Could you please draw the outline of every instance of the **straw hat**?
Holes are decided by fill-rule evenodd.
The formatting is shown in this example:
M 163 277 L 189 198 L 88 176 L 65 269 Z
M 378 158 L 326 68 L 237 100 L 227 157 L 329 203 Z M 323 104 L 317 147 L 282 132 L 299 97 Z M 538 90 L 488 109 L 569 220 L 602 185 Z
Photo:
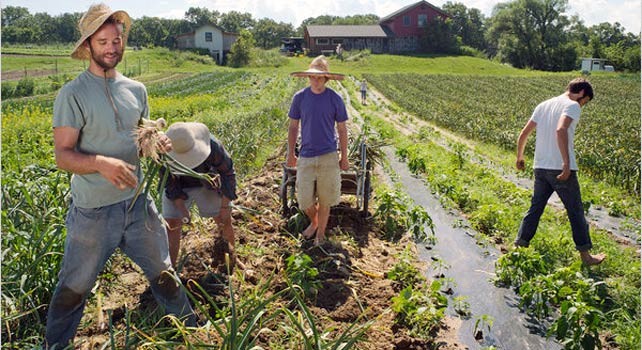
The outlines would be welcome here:
M 341 80 L 345 79 L 343 74 L 333 73 L 329 72 L 328 63 L 324 55 L 320 55 L 315 58 L 310 64 L 308 70 L 301 72 L 294 72 L 290 74 L 291 76 L 298 77 L 323 76 L 328 79 Z
M 113 16 L 116 21 L 124 25 L 123 36 L 123 47 L 126 47 L 127 38 L 129 31 L 131 28 L 131 19 L 127 13 L 127 12 L 120 10 L 114 11 L 108 6 L 104 4 L 96 4 L 91 6 L 87 12 L 83 15 L 78 24 L 78 27 L 81 37 L 76 43 L 71 55 L 72 58 L 79 59 L 90 59 L 90 50 L 82 44 L 104 24 L 106 20 Z
M 172 150 L 168 154 L 175 159 L 187 167 L 192 169 L 204 162 L 211 153 L 210 138 L 210 132 L 206 125 L 196 122 L 176 122 L 169 127 L 165 134 L 172 140 Z

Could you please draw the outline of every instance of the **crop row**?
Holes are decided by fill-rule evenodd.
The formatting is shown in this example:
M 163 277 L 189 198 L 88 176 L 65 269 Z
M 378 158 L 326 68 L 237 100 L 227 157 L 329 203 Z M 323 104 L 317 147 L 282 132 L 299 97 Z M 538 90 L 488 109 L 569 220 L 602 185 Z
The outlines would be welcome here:
M 233 71 L 235 72 L 212 72 L 199 74 L 185 79 L 174 80 L 150 85 L 148 89 L 149 95 L 153 97 L 168 96 L 188 96 L 196 93 L 201 94 L 213 93 L 224 87 L 234 85 L 240 79 L 242 80 L 247 75 L 243 72 Z
M 640 262 L 634 247 L 623 247 L 601 230 L 591 231 L 596 251 L 606 252 L 609 257 L 602 265 L 591 270 L 582 266 L 574 249 L 568 220 L 563 212 L 546 212 L 543 216 L 538 229 L 538 234 L 532 242 L 530 248 L 511 250 L 499 258 L 496 264 L 496 283 L 513 287 L 520 296 L 520 306 L 529 314 L 543 320 L 553 317 L 550 335 L 556 337 L 569 349 L 593 349 L 599 338 L 606 334 L 612 338 L 609 342 L 622 349 L 640 349 Z M 434 131 L 425 128 L 410 136 L 404 135 L 381 117 L 370 117 L 373 127 L 397 149 L 397 155 L 407 162 L 409 169 L 426 180 L 446 206 L 454 206 L 463 213 L 472 227 L 479 233 L 476 237 L 481 243 L 507 245 L 514 239 L 520 223 L 521 216 L 529 206 L 530 193 L 503 179 L 485 166 L 469 161 L 463 146 L 449 150 L 433 142 Z
M 406 74 L 365 75 L 373 85 L 396 103 L 422 118 L 459 133 L 470 138 L 496 144 L 508 149 L 514 149 L 519 132 L 539 102 L 562 93 L 571 76 L 554 75 L 537 77 L 458 76 Z M 583 110 L 575 141 L 578 160 L 581 170 L 597 180 L 603 180 L 640 195 L 640 78 L 596 76 L 590 79 L 594 87 L 596 97 Z M 527 152 L 533 153 L 534 142 L 532 137 L 527 146 Z

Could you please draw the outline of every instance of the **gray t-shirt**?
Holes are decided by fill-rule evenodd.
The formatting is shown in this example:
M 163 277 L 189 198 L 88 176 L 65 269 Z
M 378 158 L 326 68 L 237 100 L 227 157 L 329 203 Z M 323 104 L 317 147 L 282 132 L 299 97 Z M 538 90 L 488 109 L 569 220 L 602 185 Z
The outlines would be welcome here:
M 140 183 L 142 175 L 138 153 L 133 134 L 141 118 L 148 118 L 149 111 L 145 86 L 118 73 L 116 77 L 106 79 L 86 71 L 61 89 L 54 103 L 53 127 L 71 127 L 81 130 L 76 148 L 79 152 L 87 154 L 98 154 L 123 160 L 137 167 L 136 171 Z M 75 205 L 84 208 L 95 208 L 110 205 L 134 197 L 135 189 L 130 188 L 121 191 L 98 173 L 81 175 L 73 174 L 71 182 L 71 194 Z M 112 96 L 110 100 L 108 93 Z

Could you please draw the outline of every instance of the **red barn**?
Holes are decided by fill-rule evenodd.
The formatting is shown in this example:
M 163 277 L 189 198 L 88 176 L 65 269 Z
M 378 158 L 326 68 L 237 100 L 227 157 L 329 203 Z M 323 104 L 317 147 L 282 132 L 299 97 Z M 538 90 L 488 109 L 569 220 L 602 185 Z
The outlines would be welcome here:
M 440 9 L 426 1 L 419 1 L 419 2 L 409 5 L 381 19 L 379 23 L 382 27 L 387 27 L 394 36 L 388 39 L 388 44 L 389 52 L 401 52 L 416 51 L 418 48 L 418 38 L 422 36 L 429 21 L 438 16 L 444 19 L 448 18 L 448 15 Z
M 345 50 L 355 50 L 369 49 L 374 53 L 390 53 L 413 52 L 419 50 L 419 39 L 424 33 L 429 21 L 438 16 L 445 19 L 449 16 L 440 9 L 424 0 L 407 6 L 381 19 L 378 25 L 315 25 L 307 26 L 304 31 L 304 40 L 307 50 L 313 54 L 331 54 L 339 42 Z

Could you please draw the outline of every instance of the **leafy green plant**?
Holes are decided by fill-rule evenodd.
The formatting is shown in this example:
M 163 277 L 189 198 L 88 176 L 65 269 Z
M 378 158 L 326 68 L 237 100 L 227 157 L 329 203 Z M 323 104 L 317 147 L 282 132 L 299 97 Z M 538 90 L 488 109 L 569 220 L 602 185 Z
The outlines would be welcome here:
M 454 156 L 454 160 L 456 164 L 459 169 L 462 169 L 466 161 L 466 148 L 463 144 L 459 143 L 452 143 L 451 146 Z
M 495 265 L 496 271 L 496 283 L 502 283 L 506 285 L 511 285 L 519 288 L 522 284 L 533 276 L 540 274 L 544 274 L 549 270 L 549 266 L 546 265 L 542 257 L 538 252 L 531 248 L 518 248 L 501 256 L 497 261 Z
M 413 206 L 410 199 L 398 191 L 381 190 L 377 195 L 378 207 L 374 215 L 382 222 L 385 238 L 394 241 L 399 240 L 404 234 L 408 233 L 416 240 L 424 242 L 435 243 L 434 226 L 432 219 L 426 211 L 421 206 Z M 426 233 L 426 229 L 430 230 L 431 234 Z
M 307 298 L 315 297 L 322 283 L 318 279 L 319 272 L 317 268 L 313 266 L 313 262 L 309 255 L 302 253 L 297 253 L 289 256 L 286 260 L 286 269 L 285 271 L 289 281 L 294 285 L 299 286 Z
M 387 278 L 398 283 L 401 289 L 408 287 L 416 287 L 426 280 L 421 273 L 421 271 L 412 263 L 415 259 L 409 245 L 397 256 L 398 261 L 387 273 Z
M 484 314 L 476 319 L 473 329 L 473 334 L 475 339 L 480 340 L 484 337 L 483 333 L 485 329 L 490 333 L 494 320 L 494 318 L 488 314 Z
M 20 79 L 14 91 L 14 97 L 21 97 L 32 96 L 34 93 L 35 88 L 36 84 L 34 79 L 30 77 L 26 77 L 21 79 Z
M 599 332 L 603 318 L 602 312 L 596 308 L 591 306 L 584 302 L 571 300 L 564 300 L 560 307 L 560 317 L 554 321 L 548 332 L 548 336 L 553 335 L 563 344 L 565 349 L 570 350 L 588 350 L 597 348 L 601 348 L 601 341 L 599 336 Z
M 466 296 L 457 296 L 453 298 L 453 305 L 452 303 L 453 308 L 458 315 L 465 317 L 470 317 L 471 313 L 470 307 L 470 303 L 467 301 L 468 297 Z
M 432 333 L 438 328 L 440 323 L 443 318 L 448 303 L 447 298 L 439 293 L 441 286 L 440 282 L 435 279 L 427 289 L 415 288 L 408 286 L 402 290 L 398 295 L 392 298 L 392 310 L 397 313 L 396 322 L 409 328 L 411 335 L 425 339 L 432 338 Z

